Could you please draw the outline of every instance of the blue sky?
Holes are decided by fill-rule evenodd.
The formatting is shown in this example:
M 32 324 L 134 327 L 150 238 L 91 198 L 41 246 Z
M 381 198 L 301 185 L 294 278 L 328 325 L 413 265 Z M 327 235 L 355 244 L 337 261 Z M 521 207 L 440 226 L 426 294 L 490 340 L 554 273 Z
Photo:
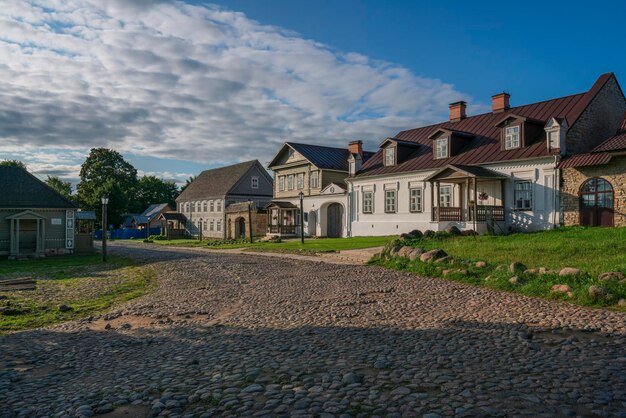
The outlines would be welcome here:
M 51 173 L 76 182 L 80 165 L 91 147 L 109 147 L 119 151 L 142 172 L 181 182 L 207 168 L 255 158 L 266 164 L 284 140 L 344 147 L 350 140 L 363 139 L 368 150 L 400 130 L 436 122 L 446 118 L 450 101 L 468 100 L 470 115 L 489 110 L 490 95 L 504 90 L 510 92 L 513 106 L 588 90 L 599 74 L 612 70 L 623 83 L 626 77 L 625 30 L 626 2 L 601 2 L 590 7 L 588 2 L 438 2 L 347 0 L 336 1 L 224 0 L 215 2 L 171 0 L 70 0 L 63 2 L 31 0 L 6 4 L 0 11 L 0 157 L 21 159 L 41 178 Z

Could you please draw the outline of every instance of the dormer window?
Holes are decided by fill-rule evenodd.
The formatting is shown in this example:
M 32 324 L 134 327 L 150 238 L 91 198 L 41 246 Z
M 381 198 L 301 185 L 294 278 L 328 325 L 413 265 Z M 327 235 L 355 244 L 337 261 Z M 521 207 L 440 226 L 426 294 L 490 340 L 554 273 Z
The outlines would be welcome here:
M 391 166 L 395 165 L 395 148 L 393 147 L 389 147 L 387 148 L 386 148 L 384 153 L 385 159 L 385 166 Z
M 515 149 L 520 147 L 520 125 L 517 126 L 505 127 L 505 149 L 509 150 L 510 149 Z
M 443 138 L 440 138 L 436 140 L 435 139 L 436 159 L 439 159 L 448 158 L 449 154 L 449 142 L 447 137 Z

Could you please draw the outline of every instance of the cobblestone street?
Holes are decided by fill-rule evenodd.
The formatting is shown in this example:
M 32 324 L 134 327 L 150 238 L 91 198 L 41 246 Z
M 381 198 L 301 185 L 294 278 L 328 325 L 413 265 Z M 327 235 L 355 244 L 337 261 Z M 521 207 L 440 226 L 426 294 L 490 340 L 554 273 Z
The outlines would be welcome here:
M 328 264 L 313 258 L 309 261 L 242 254 L 222 254 L 131 244 L 111 243 L 111 253 L 134 257 L 157 272 L 158 282 L 154 291 L 98 318 L 0 337 L 0 417 L 53 416 L 191 416 L 337 416 L 626 416 L 626 314 L 585 308 L 369 266 Z

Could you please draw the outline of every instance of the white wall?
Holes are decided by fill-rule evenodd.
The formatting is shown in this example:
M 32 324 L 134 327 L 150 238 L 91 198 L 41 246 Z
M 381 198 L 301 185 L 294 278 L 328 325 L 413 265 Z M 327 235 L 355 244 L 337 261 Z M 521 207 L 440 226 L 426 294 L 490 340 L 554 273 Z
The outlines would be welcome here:
M 423 230 L 443 230 L 452 223 L 462 229 L 473 229 L 473 222 L 431 222 L 431 195 L 430 184 L 423 180 L 435 172 L 434 170 L 389 176 L 353 179 L 348 183 L 351 209 L 351 236 L 371 236 L 396 235 L 416 229 Z M 504 230 L 535 230 L 548 229 L 559 224 L 558 209 L 558 197 L 555 197 L 555 184 L 558 184 L 558 177 L 552 157 L 522 162 L 507 162 L 482 166 L 510 177 L 505 182 L 505 205 L 506 221 L 500 226 Z M 513 189 L 515 179 L 533 181 L 533 194 L 532 211 L 517 211 L 513 210 L 514 202 Z M 500 204 L 500 182 L 478 183 L 478 190 L 487 192 L 489 198 L 483 204 Z M 423 187 L 423 213 L 413 213 L 409 212 L 409 190 L 414 187 Z M 394 187 L 397 191 L 397 213 L 389 214 L 384 211 L 385 188 Z M 362 194 L 363 190 L 374 190 L 374 213 L 366 214 L 362 212 Z M 466 202 L 459 202 L 457 184 L 452 191 L 452 206 L 465 206 Z M 477 228 L 478 232 L 484 232 L 486 226 L 478 222 Z
M 348 219 L 347 198 L 347 194 L 337 194 L 333 195 L 322 195 L 307 197 L 303 198 L 303 205 L 304 213 L 308 214 L 312 211 L 315 211 L 316 215 L 315 236 L 326 236 L 326 225 L 327 215 L 326 211 L 328 206 L 333 203 L 340 203 L 343 207 L 343 223 L 342 236 L 344 237 L 348 236 Z M 280 199 L 280 201 L 290 202 L 300 208 L 300 202 L 298 198 L 293 199 Z M 310 236 L 309 229 L 311 226 L 308 222 L 304 222 L 304 228 L 305 236 Z M 297 231 L 298 235 L 301 233 Z

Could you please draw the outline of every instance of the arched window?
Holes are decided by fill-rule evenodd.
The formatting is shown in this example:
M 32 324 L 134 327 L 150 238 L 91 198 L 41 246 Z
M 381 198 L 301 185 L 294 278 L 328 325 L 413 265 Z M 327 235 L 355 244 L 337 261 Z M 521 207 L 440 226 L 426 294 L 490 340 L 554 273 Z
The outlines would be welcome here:
M 579 193 L 580 209 L 580 224 L 590 226 L 613 226 L 613 217 L 614 195 L 613 189 L 611 185 L 607 180 L 597 177 L 586 180 L 582 185 Z

